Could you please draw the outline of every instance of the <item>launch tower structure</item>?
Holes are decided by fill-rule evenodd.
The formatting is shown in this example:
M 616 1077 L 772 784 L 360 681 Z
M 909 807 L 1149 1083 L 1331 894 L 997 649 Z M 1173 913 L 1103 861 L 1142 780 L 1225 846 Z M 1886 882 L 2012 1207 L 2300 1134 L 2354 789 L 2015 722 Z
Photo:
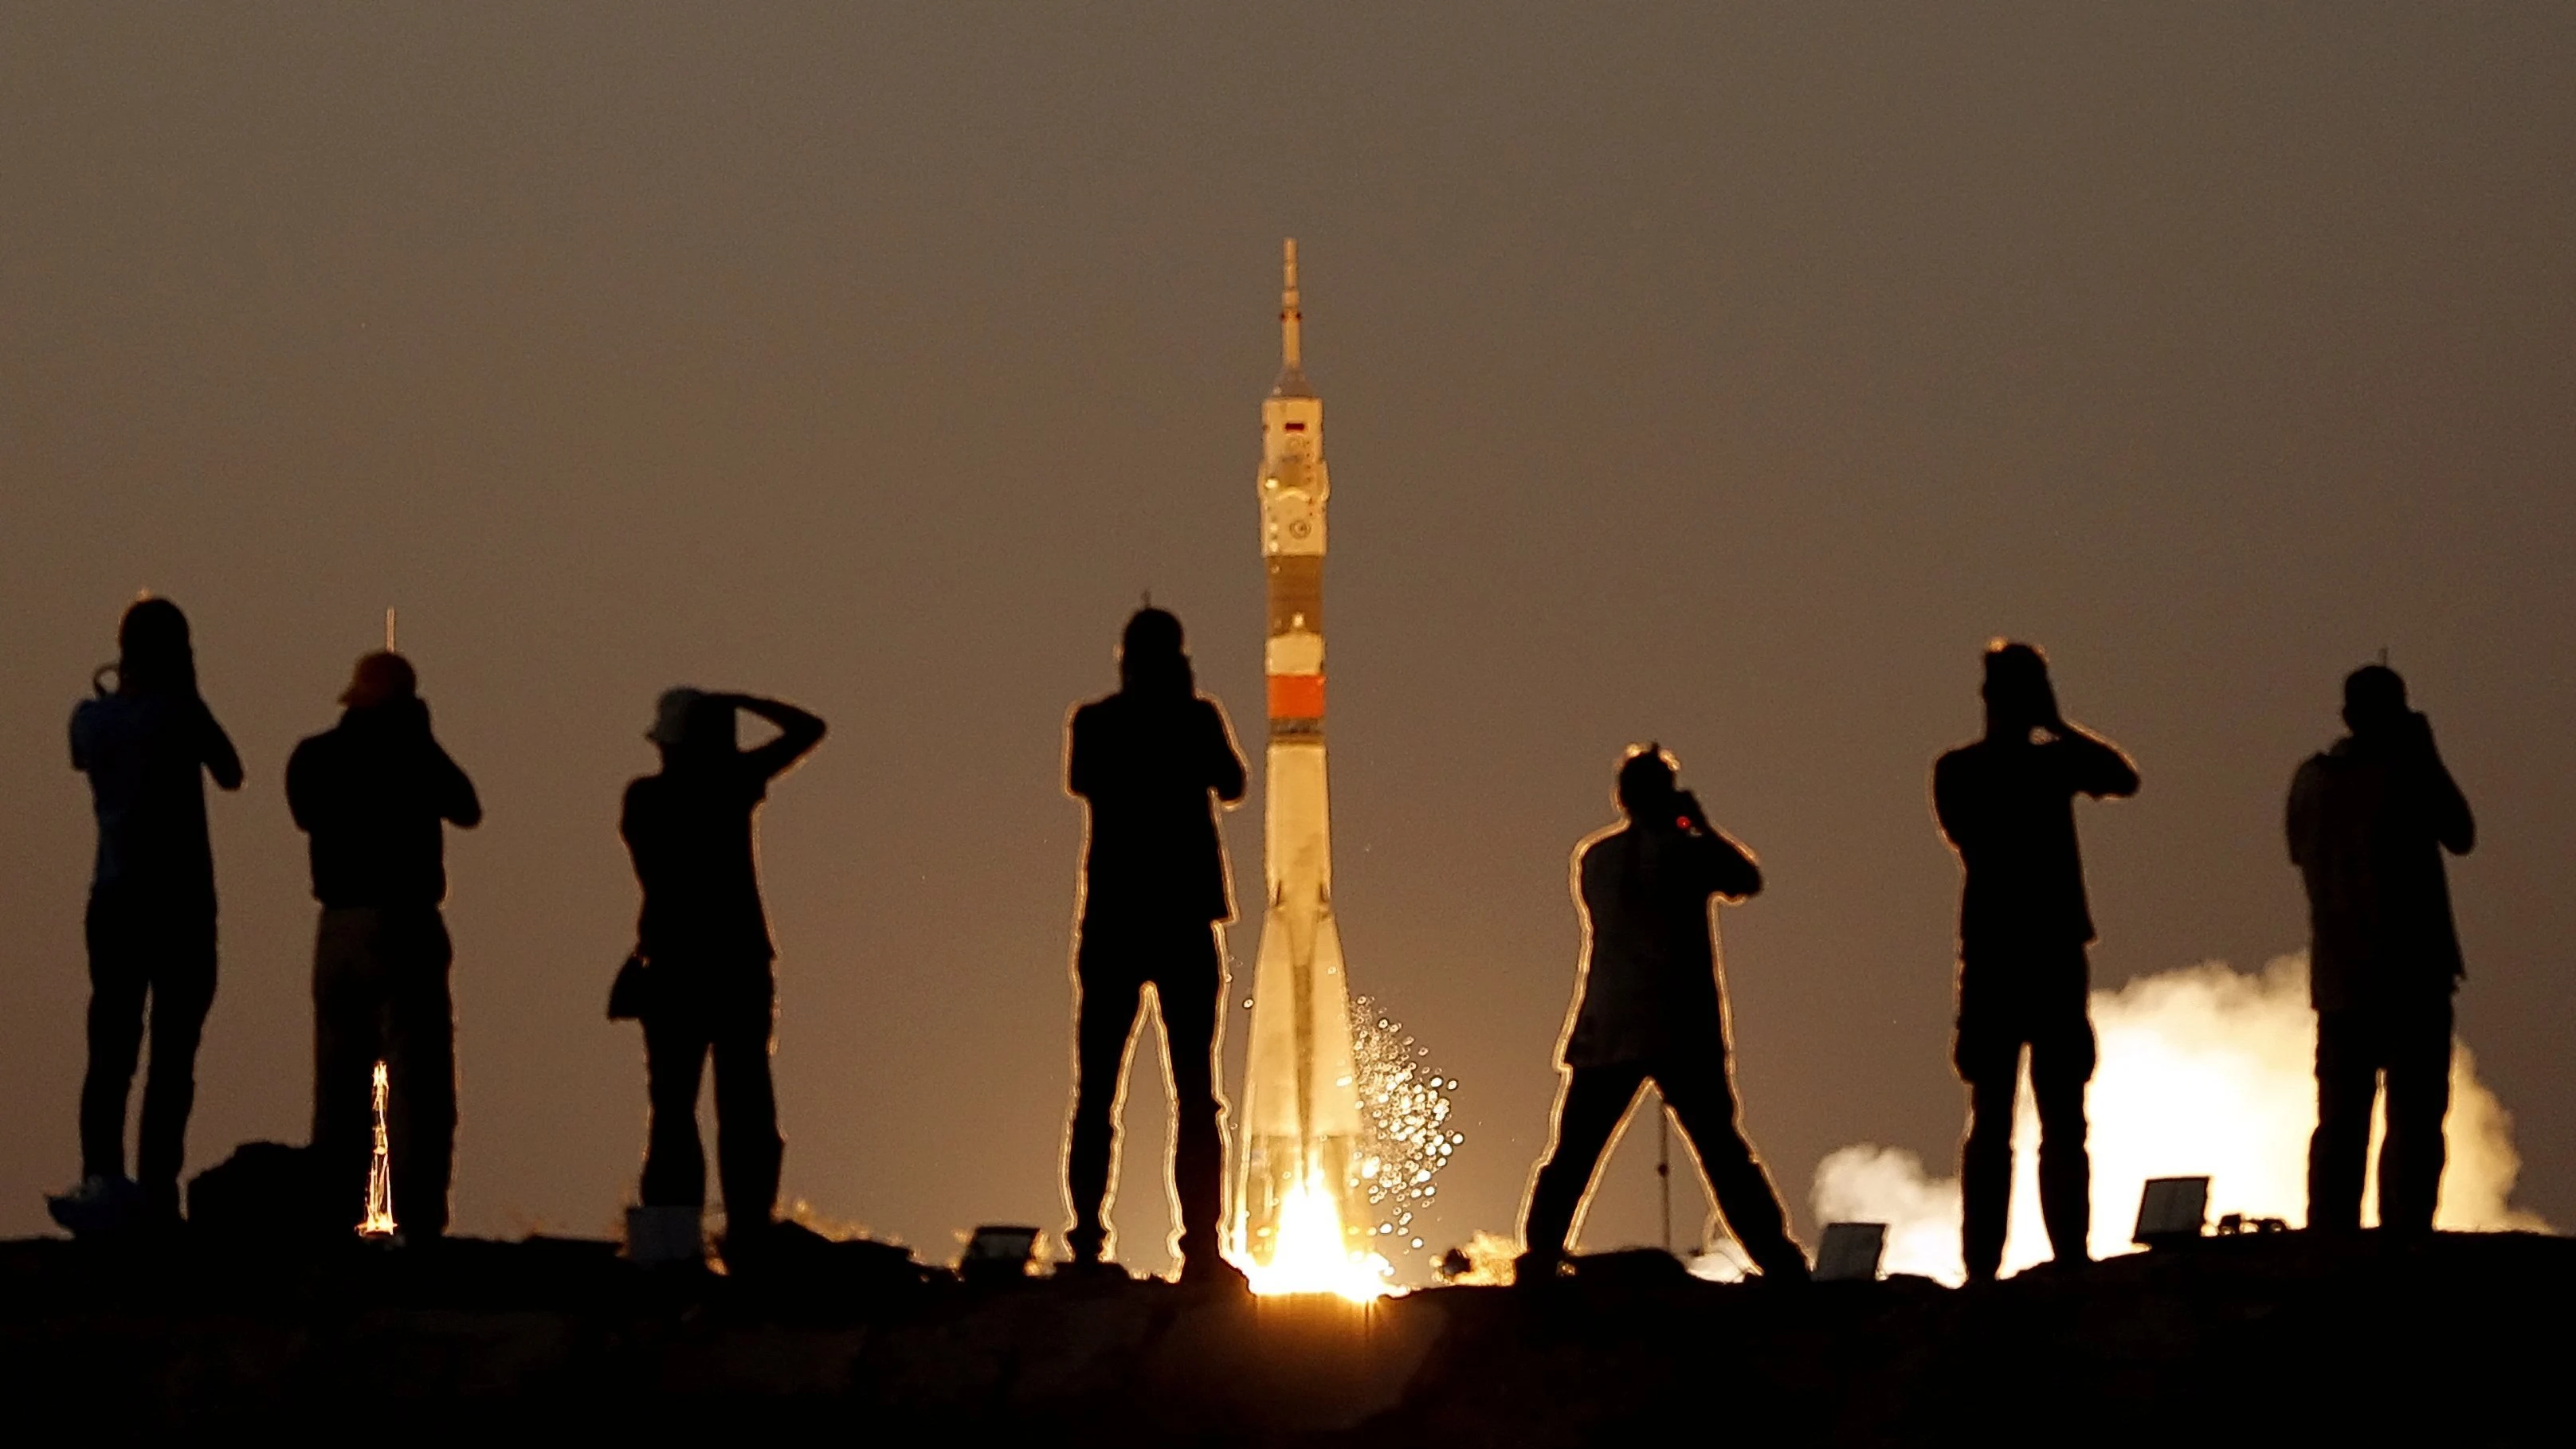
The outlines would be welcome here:
M 1322 405 L 1303 373 L 1296 242 L 1285 242 L 1281 374 L 1262 407 L 1263 449 L 1257 484 L 1267 591 L 1265 901 L 1255 975 L 1244 1093 L 1234 1249 L 1257 1268 L 1273 1266 L 1286 1242 L 1299 1255 L 1317 1254 L 1326 1235 L 1336 1259 L 1367 1249 L 1370 1232 L 1347 986 L 1333 899 L 1326 761 L 1323 584 L 1328 482 L 1323 450 Z

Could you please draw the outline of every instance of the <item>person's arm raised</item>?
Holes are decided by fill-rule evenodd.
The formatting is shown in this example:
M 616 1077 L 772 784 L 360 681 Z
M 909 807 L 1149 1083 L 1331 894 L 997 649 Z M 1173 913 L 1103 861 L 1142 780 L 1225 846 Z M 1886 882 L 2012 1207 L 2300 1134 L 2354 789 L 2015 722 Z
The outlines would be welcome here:
M 2453 855 L 2467 855 L 2475 846 L 2475 823 L 2470 807 L 2435 746 L 2428 718 L 2419 712 L 2410 716 L 2424 774 L 2425 804 L 2437 841 Z
M 202 763 L 217 786 L 225 791 L 237 791 L 244 782 L 244 770 L 235 747 L 210 710 L 200 702 L 199 707 L 202 730 L 200 749 Z
M 2124 798 L 2136 794 L 2141 780 L 2131 760 L 2112 743 L 2060 718 L 2050 726 L 2068 752 L 2074 789 L 2095 798 Z
M 1247 787 L 1247 771 L 1245 762 L 1221 708 L 1211 700 L 1205 702 L 1207 721 L 1209 784 L 1221 802 L 1230 805 L 1238 803 L 1244 798 Z
M 727 695 L 721 697 L 740 710 L 755 715 L 780 729 L 778 737 L 744 754 L 764 778 L 776 777 L 816 747 L 826 732 L 825 722 L 820 717 L 778 700 L 748 695 Z
M 1699 861 L 1709 891 L 1735 902 L 1760 893 L 1764 881 L 1758 863 L 1750 851 L 1709 821 L 1705 811 L 1692 791 L 1679 791 L 1676 798 L 1686 830 L 1685 841 Z
M 429 746 L 432 756 L 434 798 L 441 818 L 462 828 L 474 828 L 482 822 L 483 811 L 478 794 L 470 779 L 439 744 L 432 739 Z

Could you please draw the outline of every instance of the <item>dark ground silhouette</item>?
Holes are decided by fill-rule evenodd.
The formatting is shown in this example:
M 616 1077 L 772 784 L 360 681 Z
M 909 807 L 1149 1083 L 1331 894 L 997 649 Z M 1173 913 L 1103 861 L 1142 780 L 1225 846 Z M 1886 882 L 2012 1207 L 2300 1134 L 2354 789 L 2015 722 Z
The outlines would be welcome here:
M 1942 755 L 1932 774 L 1937 823 L 1963 864 L 1955 1066 L 1971 1092 L 1970 1119 L 1962 1150 L 1963 1254 L 1972 1280 L 1995 1277 L 2007 1237 L 2012 1171 L 2011 1131 L 2024 1047 L 2041 1128 L 2039 1176 L 2043 1215 L 2057 1261 L 2084 1260 L 2091 1207 L 2083 1091 L 2095 1068 L 2095 1038 L 2087 1015 L 2088 945 L 2095 937 L 2072 810 L 2074 796 L 2124 797 L 2137 791 L 2138 773 L 2119 749 L 2063 720 L 2044 659 L 2034 646 L 2014 643 L 1991 646 L 1983 660 L 1987 727 L 1983 738 Z
M 108 1405 L 119 1434 L 305 1431 L 402 1444 L 541 1429 L 656 1438 L 744 1428 L 902 1442 L 1012 1438 L 1063 1444 L 1599 1445 L 1708 1422 L 1799 1444 L 1983 1442 L 2011 1424 L 2082 1444 L 2561 1442 L 2567 1420 L 2560 1370 L 2574 1341 L 2563 1308 L 2576 1294 L 2576 1243 L 2526 1235 L 2284 1234 L 2227 1238 L 1954 1292 L 1918 1279 L 1780 1287 L 1699 1283 L 1654 1253 L 1583 1260 L 1578 1275 L 1533 1289 L 1440 1288 L 1362 1310 L 1335 1301 L 1258 1299 L 1091 1278 L 974 1287 L 923 1274 L 874 1244 L 812 1244 L 795 1272 L 735 1278 L 637 1269 L 605 1242 L 454 1240 L 431 1254 L 381 1253 L 350 1243 L 304 1257 L 249 1253 L 179 1237 L 157 1252 L 117 1253 L 57 1240 L 0 1244 L 0 1386 L 22 1422 L 93 1422 Z
M 1766 1276 L 1803 1280 L 1809 1271 L 1803 1253 L 1788 1237 L 1779 1196 L 1738 1125 L 1711 917 L 1711 897 L 1741 901 L 1762 889 L 1761 872 L 1749 853 L 1709 822 L 1695 795 L 1678 789 L 1670 757 L 1652 746 L 1631 753 L 1618 771 L 1616 796 L 1626 821 L 1579 846 L 1574 867 L 1587 947 L 1580 994 L 1562 1052 L 1566 1070 L 1550 1149 L 1531 1190 L 1523 1236 L 1524 1273 L 1552 1271 L 1604 1150 L 1646 1080 L 1652 1079 L 1689 1139 L 1725 1223 Z
M 2433 1222 L 2446 1153 L 2442 1126 L 2449 1103 L 2454 991 L 2464 973 L 2442 853 L 2466 855 L 2476 841 L 2470 806 L 2439 757 L 2426 716 L 2408 709 L 2404 681 L 2384 665 L 2356 670 L 2345 682 L 2346 737 L 2300 766 L 2291 787 L 2286 823 L 2291 858 L 2302 872 L 2311 911 L 2311 995 L 2318 1014 L 2316 1069 L 2319 1121 L 2310 1145 L 2308 1223 L 2320 1228 L 2357 1228 L 2371 1115 L 2385 1073 L 2387 1130 L 2380 1161 L 2380 1223 L 2425 1232 Z
M 1107 1241 L 1106 1200 L 1117 1147 L 1115 1109 L 1145 987 L 1155 990 L 1171 1074 L 1174 1145 L 1172 1171 L 1185 1275 L 1196 1278 L 1233 1272 L 1220 1256 L 1224 1153 L 1213 1056 L 1225 972 L 1215 927 L 1233 915 L 1216 802 L 1232 805 L 1246 794 L 1246 768 L 1221 705 L 1197 692 L 1177 617 L 1149 606 L 1130 618 L 1122 637 L 1120 691 L 1076 709 L 1067 728 L 1067 789 L 1087 806 L 1087 838 L 1075 971 L 1077 995 L 1075 1099 L 1066 1147 L 1066 1190 L 1075 1221 L 1066 1238 L 1075 1264 L 1098 1263 Z

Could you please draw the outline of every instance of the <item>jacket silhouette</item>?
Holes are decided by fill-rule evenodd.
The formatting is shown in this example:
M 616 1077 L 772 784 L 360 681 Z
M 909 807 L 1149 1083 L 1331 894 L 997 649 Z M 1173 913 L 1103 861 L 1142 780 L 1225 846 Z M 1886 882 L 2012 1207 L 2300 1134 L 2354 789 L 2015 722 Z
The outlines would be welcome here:
M 84 1182 L 67 1197 L 76 1207 L 111 1208 L 106 1200 L 122 1190 L 126 1108 L 150 1010 L 151 1063 L 141 1113 L 137 1162 L 143 1207 L 158 1221 L 176 1219 L 187 1122 L 194 1101 L 193 1064 L 216 984 L 216 899 L 203 784 L 208 775 L 225 791 L 240 788 L 244 773 L 235 748 L 198 693 L 187 620 L 168 600 L 147 599 L 130 606 L 120 623 L 116 686 L 75 707 L 69 726 L 71 765 L 88 776 L 99 833 L 85 925 L 92 990 L 87 1022 L 89 1061 L 79 1106 Z
M 2087 1010 L 2089 971 L 2086 948 L 2095 937 L 2072 812 L 2074 796 L 2126 797 L 2138 789 L 2137 771 L 2116 747 L 2062 720 L 2040 651 L 2024 643 L 1990 647 L 1984 659 L 1985 737 L 1942 755 L 1934 768 L 1933 795 L 1938 825 L 1963 864 L 1955 1067 L 1971 1090 L 1970 1123 L 1962 1150 L 1963 1252 L 1970 1281 L 1989 1281 L 1997 1274 L 2008 1230 L 2014 1104 L 2025 1046 L 2042 1132 L 2039 1172 L 2043 1213 L 2055 1258 L 2064 1264 L 2087 1261 L 2090 1202 L 2084 1092 L 2097 1058 Z
M 1221 1258 L 1223 1140 L 1213 1058 L 1225 974 L 1217 925 L 1232 916 L 1226 861 L 1216 819 L 1216 802 L 1238 803 L 1246 791 L 1245 766 L 1221 706 L 1196 691 L 1178 619 L 1150 606 L 1131 617 L 1122 637 L 1120 691 L 1076 709 L 1067 728 L 1067 788 L 1087 806 L 1088 829 L 1075 971 L 1077 990 L 1075 1103 L 1067 1141 L 1067 1191 L 1075 1219 L 1067 1243 L 1077 1269 L 1101 1263 L 1109 1236 L 1106 1214 L 1120 1076 L 1148 984 L 1156 992 L 1173 1090 L 1174 1134 L 1173 1187 L 1178 1202 L 1184 1279 L 1221 1282 L 1234 1271 Z
M 775 1009 L 774 948 L 759 892 L 754 818 L 771 782 L 814 748 L 826 732 L 823 720 L 778 700 L 684 689 L 665 692 L 649 737 L 662 748 L 663 770 L 634 780 L 625 791 L 620 827 L 642 891 L 637 945 L 650 984 L 642 1011 L 651 1119 L 639 1196 L 646 1209 L 683 1209 L 693 1219 L 705 1202 L 705 1159 L 695 1105 L 709 1060 L 713 1061 L 720 1170 L 730 1255 L 741 1257 L 773 1219 L 783 1156 L 770 1063 Z M 737 713 L 746 711 L 778 727 L 777 737 L 749 751 L 737 748 Z
M 2454 992 L 2463 970 L 2442 854 L 2466 855 L 2476 843 L 2470 807 L 2439 756 L 2426 717 L 2407 708 L 2404 681 L 2385 666 L 2369 666 L 2352 674 L 2345 685 L 2348 735 L 2298 768 L 2290 789 L 2286 822 L 2290 856 L 2302 874 L 2311 909 L 2311 1001 L 2318 1013 L 2317 1068 L 2319 1123 L 2310 1145 L 2309 1226 L 2348 1229 L 2358 1227 L 2370 1117 L 2385 1073 L 2387 1125 L 2380 1170 L 2380 1222 L 2393 1230 L 2431 1229 L 2444 1161 Z
M 1646 1081 L 1652 1079 L 1684 1131 L 1726 1224 L 1767 1278 L 1805 1279 L 1805 1255 L 1789 1237 L 1777 1192 L 1739 1127 L 1728 1058 L 1727 1023 L 1712 923 L 1711 899 L 1744 900 L 1762 889 L 1761 871 L 1745 849 L 1708 822 L 1694 795 L 1676 789 L 1670 757 L 1651 747 L 1631 753 L 1620 769 L 1617 797 L 1626 820 L 1578 846 L 1573 874 L 1587 942 L 1579 992 L 1561 1052 L 1568 1075 L 1558 1103 L 1553 1144 L 1533 1183 L 1525 1222 L 1523 1271 L 1540 1277 L 1555 1271 L 1603 1151 Z
M 387 650 L 362 658 L 342 699 L 344 713 L 335 728 L 302 741 L 289 759 L 286 784 L 292 817 L 308 837 L 313 892 L 320 905 L 314 965 L 315 1057 L 313 1144 L 320 1179 L 356 1221 L 365 1204 L 373 1140 L 372 1076 L 377 1060 L 388 1068 L 387 1124 L 394 1209 L 404 1241 L 430 1241 L 445 1234 L 457 1118 L 450 940 L 443 921 L 443 827 L 479 825 L 483 811 L 470 781 L 437 741 L 410 663 Z

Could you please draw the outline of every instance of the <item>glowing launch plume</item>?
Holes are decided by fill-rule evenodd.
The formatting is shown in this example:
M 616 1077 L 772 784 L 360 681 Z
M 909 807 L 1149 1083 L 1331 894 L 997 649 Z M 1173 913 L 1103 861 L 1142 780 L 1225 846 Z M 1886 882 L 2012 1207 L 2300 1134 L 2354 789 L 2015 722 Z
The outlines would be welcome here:
M 2127 1252 L 2142 1183 L 2150 1177 L 2206 1174 L 2211 1178 L 2209 1212 L 2304 1222 L 2307 1140 L 2315 1125 L 2314 1018 L 2308 999 L 2306 957 L 2277 958 L 2261 975 L 2241 974 L 2218 962 L 2146 977 L 2090 998 L 2101 1054 L 2088 1096 L 2093 1210 L 2089 1247 L 2097 1257 Z M 1955 1282 L 1962 1280 L 1957 1180 L 1932 1177 L 1912 1152 L 1865 1143 L 1838 1150 L 1818 1166 L 1812 1197 L 1820 1220 L 1883 1221 L 1889 1225 L 1885 1268 Z M 2476 1076 L 2473 1057 L 2462 1045 L 2454 1051 L 2446 1165 L 2436 1226 L 2456 1230 L 2546 1229 L 2541 1220 L 2508 1204 L 2519 1166 L 2508 1113 Z M 2008 1273 L 2048 1258 L 2036 1184 L 2037 1117 L 2025 1083 L 2015 1127 L 2016 1177 L 2004 1268 Z M 2363 1221 L 2375 1222 L 2376 1160 L 2381 1127 L 2375 1120 Z
M 1255 1294 L 1326 1293 L 1361 1303 L 1393 1292 L 1391 1266 L 1381 1253 L 1351 1251 L 1346 1244 L 1340 1205 L 1341 1195 L 1322 1173 L 1310 1173 L 1286 1193 L 1276 1219 L 1276 1243 L 1266 1264 L 1238 1251 L 1232 1259 L 1245 1273 Z
M 1414 1230 L 1416 1210 L 1437 1194 L 1434 1177 L 1449 1161 L 1464 1135 L 1447 1128 L 1456 1080 L 1425 1064 L 1429 1054 L 1380 1003 L 1365 995 L 1353 999 L 1351 1016 L 1356 1085 L 1364 1119 L 1364 1154 L 1360 1170 L 1368 1204 L 1380 1214 L 1371 1231 L 1387 1256 L 1424 1247 L 1424 1241 Z
M 389 1137 L 387 1123 L 387 1107 L 389 1084 L 387 1064 L 380 1059 L 374 1064 L 372 1082 L 373 1144 L 364 1217 L 357 1229 L 360 1235 L 370 1237 L 388 1236 L 396 1231 L 389 1171 Z

